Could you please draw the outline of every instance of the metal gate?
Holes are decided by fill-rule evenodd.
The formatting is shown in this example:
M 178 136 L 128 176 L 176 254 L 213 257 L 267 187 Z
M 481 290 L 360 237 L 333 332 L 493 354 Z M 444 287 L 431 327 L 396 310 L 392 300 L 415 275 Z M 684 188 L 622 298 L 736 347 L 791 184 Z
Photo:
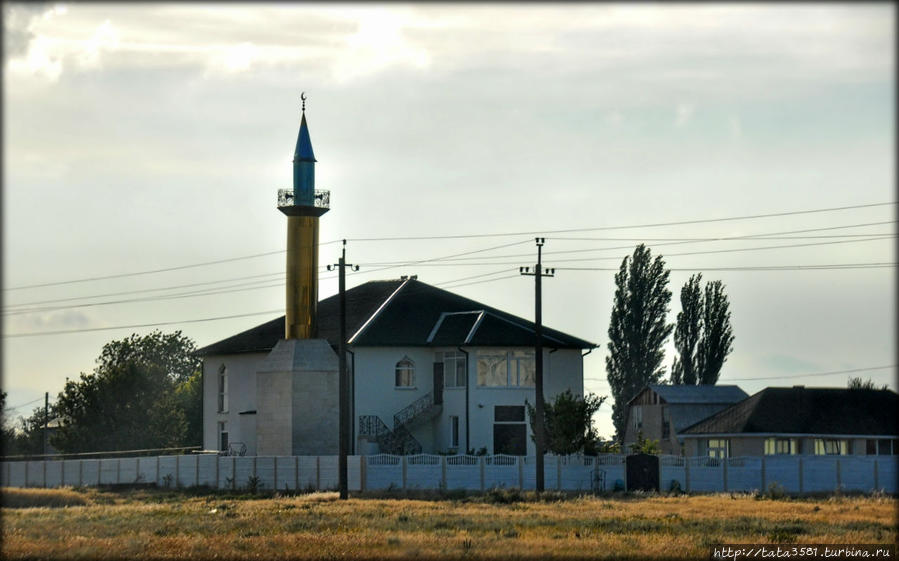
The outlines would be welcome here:
M 626 457 L 626 475 L 627 491 L 643 490 L 659 492 L 659 457 L 655 455 L 645 454 L 635 454 Z

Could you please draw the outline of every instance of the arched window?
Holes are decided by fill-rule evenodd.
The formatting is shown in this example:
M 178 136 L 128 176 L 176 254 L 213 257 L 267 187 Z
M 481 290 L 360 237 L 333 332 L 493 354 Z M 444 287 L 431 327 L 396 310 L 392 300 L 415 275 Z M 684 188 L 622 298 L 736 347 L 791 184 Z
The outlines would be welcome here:
M 407 356 L 406 356 L 396 364 L 395 373 L 395 387 L 414 387 L 414 362 Z

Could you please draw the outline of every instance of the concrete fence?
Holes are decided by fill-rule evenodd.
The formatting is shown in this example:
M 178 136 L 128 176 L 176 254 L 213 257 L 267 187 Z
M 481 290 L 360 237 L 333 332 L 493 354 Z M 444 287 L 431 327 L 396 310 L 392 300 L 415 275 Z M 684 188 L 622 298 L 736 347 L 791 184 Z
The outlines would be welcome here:
M 249 457 L 206 455 L 177 455 L 170 456 L 3 462 L 0 468 L 1 485 L 11 487 L 51 487 L 154 483 L 161 487 L 205 486 L 218 489 L 317 490 L 337 489 L 338 482 L 338 456 L 267 456 Z M 883 492 L 896 494 L 899 456 L 776 456 L 718 459 L 703 457 L 660 456 L 659 463 L 660 490 L 667 491 L 675 487 L 690 492 L 736 492 L 768 489 L 774 483 L 791 494 L 840 491 Z M 444 456 L 424 454 L 405 456 L 378 454 L 348 457 L 348 485 L 350 490 L 421 489 L 457 489 L 477 491 L 500 487 L 534 490 L 536 482 L 535 457 L 498 455 L 488 456 Z M 545 456 L 544 479 L 546 489 L 577 491 L 608 490 L 626 486 L 626 460 L 624 455 L 603 455 L 595 457 L 569 456 Z

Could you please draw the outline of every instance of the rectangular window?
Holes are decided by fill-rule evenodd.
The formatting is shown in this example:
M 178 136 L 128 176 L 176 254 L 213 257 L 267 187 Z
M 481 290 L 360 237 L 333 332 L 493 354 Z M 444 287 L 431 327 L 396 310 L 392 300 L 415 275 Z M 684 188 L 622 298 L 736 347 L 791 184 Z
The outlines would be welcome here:
M 642 431 L 642 406 L 636 405 L 632 407 L 632 417 L 634 429 L 636 431 Z
M 866 442 L 866 455 L 893 455 L 897 454 L 897 441 L 889 439 L 868 439 Z
M 798 441 L 794 438 L 767 438 L 765 441 L 765 455 L 794 455 L 798 453 Z
M 525 417 L 524 406 L 495 406 L 495 422 L 525 422 Z
M 524 387 L 529 388 L 535 386 L 535 375 L 536 369 L 533 351 L 518 350 L 520 351 L 491 351 L 477 352 L 477 385 L 484 387 Z
M 459 416 L 450 416 L 450 428 L 451 432 L 450 439 L 450 447 L 454 448 L 458 448 L 459 444 Z
M 848 455 L 848 440 L 844 439 L 815 439 L 815 455 Z
M 220 371 L 218 378 L 218 412 L 223 413 L 228 411 L 228 381 L 227 372 Z
M 229 443 L 227 422 L 219 422 L 218 424 L 220 445 L 220 451 L 227 451 L 228 449 Z
M 708 457 L 723 459 L 729 457 L 729 439 L 709 439 L 707 442 Z
M 443 362 L 444 368 L 444 387 L 451 388 L 465 387 L 466 383 L 467 375 L 465 354 L 457 351 L 449 351 L 445 352 L 436 352 L 436 361 Z

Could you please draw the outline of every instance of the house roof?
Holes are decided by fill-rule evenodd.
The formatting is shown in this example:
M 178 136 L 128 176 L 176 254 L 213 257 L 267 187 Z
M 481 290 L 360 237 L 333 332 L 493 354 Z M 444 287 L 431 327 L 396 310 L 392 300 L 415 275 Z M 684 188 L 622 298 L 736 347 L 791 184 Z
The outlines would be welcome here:
M 371 281 L 346 291 L 348 343 L 359 346 L 529 346 L 534 344 L 534 324 L 529 321 L 414 279 Z M 275 319 L 197 350 L 199 355 L 229 354 L 270 351 L 284 335 L 284 316 Z M 335 347 L 339 341 L 339 297 L 335 295 L 318 302 L 318 335 Z M 543 345 L 552 348 L 596 348 L 595 344 L 543 326 Z
M 896 415 L 899 397 L 896 393 L 888 390 L 817 388 L 794 387 L 790 388 L 767 388 L 687 428 L 681 435 L 756 433 L 772 434 L 873 435 L 899 435 L 899 422 Z
M 748 394 L 736 385 L 648 385 L 648 388 L 656 393 L 668 404 L 710 404 L 735 403 L 748 397 Z

